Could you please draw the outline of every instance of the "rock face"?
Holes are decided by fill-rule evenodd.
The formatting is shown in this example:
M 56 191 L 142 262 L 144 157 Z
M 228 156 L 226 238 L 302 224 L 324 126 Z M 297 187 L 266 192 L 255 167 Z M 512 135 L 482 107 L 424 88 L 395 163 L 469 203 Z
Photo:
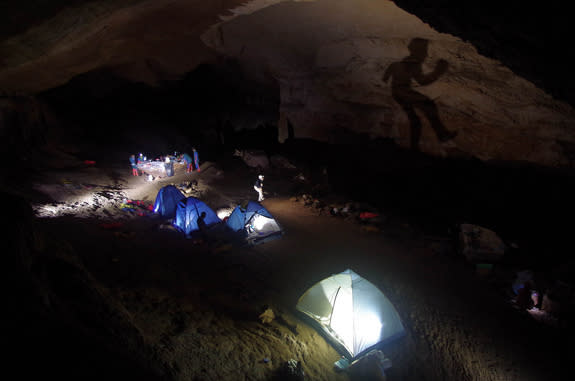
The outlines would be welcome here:
M 350 142 L 354 136 L 393 138 L 400 146 L 416 148 L 431 155 L 473 157 L 488 161 L 524 162 L 553 167 L 573 167 L 575 113 L 568 103 L 557 99 L 498 60 L 481 55 L 474 45 L 453 35 L 440 32 L 390 1 L 356 0 L 327 0 L 305 1 L 257 0 L 243 4 L 236 0 L 209 2 L 175 0 L 169 2 L 127 1 L 87 3 L 63 10 L 33 27 L 0 40 L 0 93 L 7 95 L 32 94 L 64 84 L 76 75 L 106 67 L 121 78 L 160 87 L 166 80 L 176 80 L 203 63 L 210 63 L 219 55 L 238 60 L 246 76 L 257 82 L 272 84 L 280 89 L 280 115 L 277 122 L 280 142 L 291 135 L 335 143 Z M 423 2 L 405 2 L 408 9 L 420 9 L 427 19 L 438 20 L 443 30 L 457 30 L 463 22 L 446 23 L 445 17 L 429 17 L 433 5 L 423 9 Z
M 15 95 L 35 93 L 61 85 L 77 75 L 101 68 L 113 68 L 117 74 L 131 80 L 154 85 L 163 80 L 175 78 L 194 69 L 198 65 L 213 58 L 213 54 L 199 39 L 200 33 L 218 20 L 218 16 L 242 1 L 235 0 L 210 2 L 178 0 L 166 2 L 131 0 L 114 1 L 110 0 L 96 2 L 79 0 L 73 7 L 67 2 L 61 2 L 61 8 L 51 16 L 30 26 L 26 31 L 6 37 L 0 43 L 0 95 Z
M 439 33 L 413 15 L 406 13 L 391 2 L 355 1 L 317 1 L 297 3 L 286 2 L 218 24 L 204 35 L 204 42 L 224 54 L 237 56 L 249 70 L 275 78 L 281 85 L 281 111 L 280 136 L 286 136 L 287 120 L 294 126 L 295 136 L 312 138 L 337 143 L 349 141 L 348 131 L 366 134 L 372 137 L 390 137 L 403 146 L 412 146 L 412 131 L 422 124 L 419 148 L 423 151 L 439 155 L 466 154 L 486 160 L 509 161 L 524 161 L 552 166 L 567 166 L 571 164 L 567 146 L 573 142 L 574 113 L 570 105 L 556 100 L 497 61 L 480 55 L 472 45 L 450 35 Z M 440 144 L 434 129 L 440 122 L 447 130 L 459 132 L 457 136 L 448 146 Z M 444 59 L 446 69 L 440 76 L 436 64 Z M 419 48 L 416 41 L 425 41 Z M 290 23 L 284 22 L 288 14 Z M 386 71 L 390 78 L 384 80 Z
M 0 137 L 2 137 L 2 147 L 19 146 L 25 146 L 29 147 L 41 144 L 44 139 L 44 133 L 47 127 L 55 122 L 48 108 L 34 97 L 29 96 L 27 97 L 20 97 L 0 98 Z

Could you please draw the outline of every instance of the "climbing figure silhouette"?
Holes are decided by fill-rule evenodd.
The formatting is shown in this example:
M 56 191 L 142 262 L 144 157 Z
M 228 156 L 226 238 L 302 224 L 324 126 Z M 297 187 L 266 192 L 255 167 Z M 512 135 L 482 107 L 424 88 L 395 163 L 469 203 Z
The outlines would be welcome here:
M 427 56 L 429 40 L 421 38 L 415 38 L 410 41 L 408 47 L 410 54 L 400 61 L 392 63 L 386 70 L 383 76 L 383 81 L 386 82 L 391 78 L 391 84 L 392 96 L 407 114 L 411 128 L 411 148 L 415 150 L 419 150 L 419 143 L 422 127 L 421 122 L 414 109 L 418 109 L 425 114 L 440 141 L 445 142 L 454 138 L 458 132 L 447 130 L 439 118 L 437 107 L 431 99 L 424 95 L 412 89 L 412 79 L 421 85 L 427 85 L 432 83 L 448 70 L 448 62 L 440 58 L 433 72 L 426 74 L 423 73 L 422 64 Z

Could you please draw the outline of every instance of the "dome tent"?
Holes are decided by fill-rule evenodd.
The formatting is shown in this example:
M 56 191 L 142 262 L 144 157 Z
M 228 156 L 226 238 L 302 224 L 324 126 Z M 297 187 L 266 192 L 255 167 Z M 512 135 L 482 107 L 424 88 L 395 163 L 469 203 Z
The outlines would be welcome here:
M 180 231 L 187 235 L 199 230 L 197 221 L 202 212 L 206 213 L 204 220 L 207 227 L 221 222 L 217 215 L 209 206 L 199 199 L 192 197 L 188 197 L 178 203 L 174 220 L 172 224 Z
M 225 223 L 232 231 L 241 233 L 248 242 L 254 244 L 261 243 L 270 239 L 277 238 L 283 233 L 282 229 L 275 219 L 267 209 L 257 202 L 251 200 L 246 204 L 238 205 L 232 212 Z
M 154 207 L 153 211 L 163 217 L 168 218 L 172 218 L 175 216 L 178 203 L 182 200 L 186 198 L 174 185 L 168 185 L 163 187 L 159 190 L 155 200 Z
M 404 335 L 405 331 L 399 315 L 392 304 L 377 287 L 349 269 L 339 274 L 335 274 L 317 283 L 306 291 L 300 298 L 295 308 L 308 316 L 326 333 L 328 338 L 334 343 L 336 348 L 345 353 L 348 358 L 353 359 L 358 357 L 376 345 L 382 345 L 390 342 Z

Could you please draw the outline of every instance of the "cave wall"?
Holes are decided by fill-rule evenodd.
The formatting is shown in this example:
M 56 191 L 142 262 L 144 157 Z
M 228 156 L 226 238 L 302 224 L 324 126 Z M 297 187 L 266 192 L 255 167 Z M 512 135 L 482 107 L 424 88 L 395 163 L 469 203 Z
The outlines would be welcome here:
M 59 10 L 48 9 L 34 20 L 35 11 L 30 10 L 31 16 L 23 18 L 22 23 L 29 24 L 25 31 L 16 34 L 15 27 L 8 28 L 0 42 L 0 95 L 10 96 L 35 93 L 64 84 L 77 75 L 101 68 L 107 68 L 130 80 L 155 85 L 164 80 L 171 80 L 179 78 L 203 62 L 207 62 L 215 56 L 198 38 L 201 32 L 219 20 L 219 16 L 243 2 L 239 0 L 225 0 L 210 2 L 194 0 L 152 1 L 137 0 L 71 1 L 59 0 Z M 22 8 L 8 1 L 8 16 Z
M 536 9 L 514 1 L 503 5 L 493 1 L 460 4 L 447 0 L 432 3 L 425 0 L 378 1 L 374 0 L 308 0 L 304 1 L 254 0 L 246 3 L 238 0 L 208 2 L 176 0 L 165 2 L 136 0 L 110 1 L 62 1 L 55 3 L 40 2 L 38 9 L 28 15 L 21 12 L 13 0 L 6 3 L 12 21 L 0 28 L 0 93 L 7 97 L 34 94 L 63 85 L 78 75 L 104 69 L 128 81 L 158 87 L 181 80 L 201 64 L 212 64 L 223 57 L 239 61 L 243 73 L 254 81 L 279 88 L 278 138 L 283 142 L 288 135 L 288 126 L 292 126 L 296 137 L 306 137 L 334 143 L 348 142 L 349 132 L 392 139 L 401 146 L 410 148 L 414 119 L 423 125 L 418 149 L 435 156 L 474 157 L 487 161 L 521 162 L 556 167 L 572 167 L 574 116 L 570 95 L 573 82 L 568 75 L 565 42 L 569 40 L 565 17 L 554 1 Z M 416 113 L 411 120 L 395 98 L 390 81 L 384 82 L 382 78 L 387 69 L 410 56 L 409 43 L 417 38 L 428 40 L 428 50 L 421 67 L 424 74 L 435 73 L 435 80 L 425 86 L 412 85 L 410 90 L 420 93 L 428 107 L 437 108 L 439 118 L 448 130 L 457 131 L 456 138 L 442 145 L 415 99 L 409 105 Z M 438 75 L 436 64 L 445 60 L 447 70 Z
M 56 117 L 48 107 L 34 96 L 23 96 L 19 97 L 0 97 L 0 148 L 4 152 L 16 151 L 18 146 L 21 151 L 28 149 L 34 149 L 45 144 L 47 139 L 47 132 L 51 126 L 57 125 L 58 121 Z
M 279 91 L 277 86 L 263 85 L 247 78 L 234 59 L 219 59 L 207 64 L 202 64 L 176 81 L 164 81 L 158 87 L 141 82 L 134 82 L 109 69 L 94 70 L 77 76 L 61 86 L 41 92 L 37 98 L 60 117 L 60 140 L 57 145 L 67 152 L 86 150 L 94 151 L 90 156 L 98 153 L 91 147 L 106 146 L 113 152 L 116 147 L 119 151 L 146 152 L 149 156 L 160 155 L 176 150 L 180 152 L 190 151 L 194 146 L 202 151 L 204 160 L 216 160 L 217 154 L 224 150 L 245 146 L 246 141 L 261 144 L 270 143 L 270 130 L 275 134 L 278 117 Z M 271 143 L 278 142 L 276 137 Z
M 571 78 L 571 64 L 573 55 L 568 46 L 573 37 L 571 14 L 564 11 L 564 3 L 559 0 L 550 0 L 543 3 L 530 3 L 519 0 L 508 0 L 504 2 L 496 0 L 488 0 L 461 2 L 454 0 L 394 0 L 395 4 L 410 13 L 414 14 L 440 32 L 455 35 L 472 44 L 481 54 L 500 61 L 515 73 L 529 80 L 556 98 L 565 101 L 571 105 L 575 106 L 575 84 Z
M 401 146 L 410 147 L 411 123 L 401 106 L 394 100 L 390 83 L 382 80 L 386 68 L 410 55 L 409 44 L 415 37 L 429 40 L 428 54 L 423 64 L 423 73 L 431 73 L 440 59 L 447 60 L 449 70 L 428 86 L 413 85 L 412 89 L 428 97 L 438 109 L 440 118 L 449 130 L 458 131 L 458 135 L 450 145 L 440 144 L 425 116 L 418 109 L 416 99 L 412 103 L 423 125 L 419 149 L 434 155 L 476 157 L 483 160 L 525 162 L 554 166 L 571 166 L 570 156 L 565 147 L 573 142 L 574 114 L 570 105 L 553 97 L 496 60 L 481 55 L 473 45 L 454 36 L 438 32 L 415 16 L 404 11 L 391 2 L 318 0 L 314 2 L 284 2 L 254 13 L 242 15 L 213 27 L 203 35 L 204 41 L 222 54 L 235 56 L 253 71 L 276 79 L 281 89 L 280 128 L 285 129 L 287 119 L 294 125 L 296 136 L 338 143 L 346 141 L 345 129 L 378 137 L 391 137 Z M 284 22 L 286 15 L 290 15 L 288 23 Z

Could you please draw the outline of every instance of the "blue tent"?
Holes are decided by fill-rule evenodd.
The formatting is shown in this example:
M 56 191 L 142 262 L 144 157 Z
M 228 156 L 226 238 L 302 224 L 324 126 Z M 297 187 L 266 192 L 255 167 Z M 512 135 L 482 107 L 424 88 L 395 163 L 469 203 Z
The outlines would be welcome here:
M 198 223 L 197 225 L 198 218 L 202 212 L 206 213 L 204 220 L 207 227 L 221 222 L 216 213 L 202 201 L 193 197 L 189 197 L 180 201 L 178 204 L 175 217 L 172 224 L 179 230 L 187 235 L 199 230 Z
M 176 187 L 172 185 L 168 185 L 160 189 L 157 195 L 154 205 L 153 211 L 163 217 L 170 218 L 175 217 L 177 206 L 179 202 L 186 198 Z
M 245 205 L 238 205 L 233 211 L 226 222 L 227 226 L 235 232 L 241 233 L 247 239 L 249 243 L 260 243 L 273 238 L 278 238 L 283 232 L 280 226 L 268 210 L 258 203 L 254 201 L 250 201 Z

